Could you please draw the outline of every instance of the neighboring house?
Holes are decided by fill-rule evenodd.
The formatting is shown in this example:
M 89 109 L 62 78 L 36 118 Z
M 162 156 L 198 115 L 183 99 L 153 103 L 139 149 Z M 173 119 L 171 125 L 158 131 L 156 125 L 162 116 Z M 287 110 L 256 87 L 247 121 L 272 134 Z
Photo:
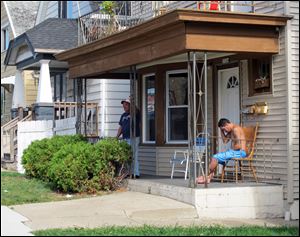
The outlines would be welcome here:
M 13 102 L 13 96 L 15 81 L 16 67 L 6 67 L 3 62 L 9 45 L 9 41 L 15 38 L 30 28 L 34 25 L 39 3 L 38 1 L 24 2 L 26 1 L 1 1 L 1 126 L 10 120 L 11 116 L 15 116 L 19 101 L 25 107 L 29 108 L 34 101 L 37 91 L 37 82 L 35 78 L 35 71 L 29 71 L 23 75 L 24 81 L 24 87 L 23 98 L 16 98 Z
M 56 59 L 69 62 L 69 78 L 106 78 L 108 71 L 112 76 L 121 73 L 131 75 L 137 73 L 137 81 L 132 77 L 132 88 L 131 93 L 142 113 L 142 137 L 139 148 L 141 175 L 169 176 L 171 172 L 170 159 L 173 155 L 175 149 L 186 149 L 188 142 L 194 144 L 193 127 L 200 133 L 206 131 L 214 137 L 218 136 L 217 121 L 222 117 L 227 117 L 233 122 L 245 125 L 253 125 L 258 121 L 259 127 L 255 153 L 257 174 L 260 182 L 283 184 L 284 209 L 295 219 L 299 219 L 299 53 L 299 1 L 255 2 L 247 7 L 231 1 L 231 5 L 213 7 L 203 2 L 189 1 L 168 1 L 161 10 L 152 6 L 158 2 L 148 1 L 140 1 L 131 3 L 132 15 L 145 16 L 149 20 L 138 26 L 68 51 L 56 55 Z M 196 9 L 200 7 L 200 11 L 188 10 L 167 11 L 185 7 Z M 217 141 L 213 141 L 213 152 L 222 148 Z M 188 82 L 190 78 L 197 79 L 196 89 Z M 166 9 L 167 13 L 151 20 L 160 10 L 161 14 Z M 199 115 L 193 121 L 189 122 L 187 117 Z M 196 100 L 196 112 L 190 105 Z M 208 98 L 204 100 L 205 93 Z
M 120 101 L 129 96 L 129 82 L 128 78 L 121 78 L 121 80 L 97 80 L 99 79 L 88 78 L 83 86 L 87 88 L 87 92 L 86 97 L 88 102 L 93 103 L 98 103 L 99 108 L 98 119 L 98 135 L 101 137 L 116 136 L 120 116 L 123 111 Z M 99 20 L 101 14 L 99 14 L 99 5 L 102 1 L 42 1 L 38 13 L 36 24 L 45 20 L 48 18 L 58 18 L 63 16 L 65 17 L 74 19 L 88 17 L 91 19 L 94 17 Z M 80 38 L 86 32 L 80 31 L 78 37 Z M 68 85 L 68 91 L 72 90 L 72 85 Z M 78 26 L 82 26 L 82 21 L 80 21 Z M 120 1 L 119 5 L 122 5 L 124 1 Z M 79 38 L 79 44 L 86 43 L 88 42 L 80 42 Z M 73 80 L 66 80 L 70 83 Z
M 129 81 L 127 77 L 123 80 L 115 80 L 110 82 L 105 80 L 100 81 L 92 78 L 85 78 L 83 84 L 81 79 L 77 80 L 68 80 L 68 66 L 66 62 L 56 60 L 53 55 L 68 49 L 77 47 L 80 42 L 78 38 L 85 32 L 78 32 L 78 26 L 84 24 L 75 18 L 91 13 L 95 17 L 99 17 L 99 4 L 92 1 L 44 1 L 40 2 L 35 23 L 36 25 L 11 41 L 4 62 L 7 68 L 17 66 L 19 74 L 18 78 L 22 80 L 22 74 L 30 70 L 38 71 L 39 76 L 37 96 L 33 103 L 32 112 L 32 117 L 26 117 L 26 120 L 40 121 L 41 122 L 31 123 L 33 127 L 26 126 L 26 132 L 22 130 L 23 120 L 22 123 L 16 121 L 14 126 L 6 126 L 10 129 L 14 128 L 16 136 L 9 140 L 14 140 L 14 146 L 17 144 L 18 149 L 13 148 L 15 155 L 10 155 L 10 157 L 19 157 L 17 170 L 22 171 L 21 160 L 22 152 L 29 145 L 31 141 L 54 135 L 72 134 L 81 133 L 91 138 L 96 140 L 100 137 L 115 136 L 117 132 L 119 119 L 122 112 L 121 100 L 129 96 Z M 20 83 L 15 83 L 22 89 L 25 87 Z M 85 95 L 82 94 L 83 89 L 89 92 Z M 88 126 L 84 126 L 84 121 L 87 121 Z M 80 117 L 80 121 L 76 122 L 77 117 Z M 89 22 L 85 22 L 86 26 L 91 24 Z M 19 109 L 24 108 L 20 103 Z M 2 157 L 9 155 L 4 153 Z
M 108 19 L 101 14 L 92 11 L 99 6 L 91 1 L 45 1 L 40 4 L 35 27 L 19 36 L 10 47 L 9 54 L 5 60 L 7 65 L 17 65 L 19 69 L 40 69 L 40 86 L 37 100 L 33 109 L 36 120 L 48 118 L 42 135 L 36 135 L 41 131 L 37 124 L 44 121 L 18 123 L 18 144 L 23 148 L 18 150 L 18 163 L 20 164 L 23 149 L 27 147 L 32 140 L 59 134 L 80 132 L 87 135 L 92 120 L 97 122 L 96 130 L 98 137 L 115 136 L 122 109 L 120 101 L 131 94 L 142 115 L 141 141 L 139 145 L 140 175 L 170 176 L 171 171 L 170 160 L 176 149 L 187 149 L 188 144 L 192 144 L 196 136 L 196 131 L 212 138 L 210 153 L 223 149 L 218 140 L 217 121 L 222 117 L 228 117 L 231 121 L 245 125 L 253 125 L 258 122 L 259 128 L 255 151 L 256 167 L 259 182 L 276 184 L 283 187 L 283 191 L 273 195 L 284 201 L 284 211 L 290 212 L 293 219 L 299 219 L 299 18 L 299 1 L 282 1 L 270 2 L 258 1 L 248 6 L 242 6 L 233 1 L 226 5 L 211 5 L 200 1 L 133 1 L 125 8 L 130 10 L 130 15 L 117 18 L 119 34 L 103 34 L 107 29 Z M 75 35 L 63 22 L 70 24 L 75 20 L 57 19 L 66 17 L 79 18 L 78 48 L 73 40 L 66 48 L 66 43 Z M 38 36 L 44 35 L 55 36 L 44 41 Z M 94 108 L 92 102 L 96 102 L 100 109 Z M 192 184 L 195 177 L 191 172 L 190 178 Z M 272 205 L 265 212 L 272 211 Z M 51 71 L 59 73 L 51 76 Z M 39 62 L 45 65 L 40 68 Z M 57 121 L 48 120 L 54 117 Z M 139 25 L 127 29 L 135 24 Z M 69 117 L 70 110 L 73 116 Z

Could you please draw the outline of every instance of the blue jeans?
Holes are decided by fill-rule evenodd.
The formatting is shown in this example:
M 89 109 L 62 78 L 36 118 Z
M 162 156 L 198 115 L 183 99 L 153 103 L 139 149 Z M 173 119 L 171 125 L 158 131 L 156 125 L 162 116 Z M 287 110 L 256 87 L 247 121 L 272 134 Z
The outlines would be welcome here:
M 213 154 L 213 158 L 217 159 L 219 164 L 225 165 L 226 162 L 233 158 L 245 158 L 247 156 L 245 151 L 243 150 L 234 150 L 230 149 L 224 152 L 221 152 L 214 155 Z
M 135 156 L 134 165 L 134 175 L 139 176 L 140 176 L 139 168 L 138 155 L 138 146 L 140 139 L 140 137 L 136 137 L 135 148 L 135 154 L 134 158 Z M 130 146 L 131 144 L 131 139 L 127 138 L 129 139 L 124 139 Z

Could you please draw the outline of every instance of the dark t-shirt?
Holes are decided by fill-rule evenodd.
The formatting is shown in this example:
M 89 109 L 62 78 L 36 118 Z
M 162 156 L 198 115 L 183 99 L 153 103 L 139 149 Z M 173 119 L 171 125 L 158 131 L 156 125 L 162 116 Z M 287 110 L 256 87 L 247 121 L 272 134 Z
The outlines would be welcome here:
M 122 128 L 122 131 L 123 139 L 130 139 L 130 114 L 126 112 L 124 112 L 121 116 L 119 123 L 119 124 Z M 136 115 L 136 137 L 139 137 L 140 135 L 140 125 L 139 127 L 140 121 L 140 116 L 138 112 Z

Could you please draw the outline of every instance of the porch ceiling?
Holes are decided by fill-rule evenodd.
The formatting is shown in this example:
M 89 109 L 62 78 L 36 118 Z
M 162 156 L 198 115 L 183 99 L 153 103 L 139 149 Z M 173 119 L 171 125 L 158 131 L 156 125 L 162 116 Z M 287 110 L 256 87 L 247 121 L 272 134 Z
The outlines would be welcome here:
M 262 53 L 275 54 L 279 52 L 278 39 L 279 30 L 278 27 L 285 25 L 288 17 L 273 16 L 253 14 L 246 14 L 222 12 L 207 12 L 183 9 L 179 9 L 150 20 L 137 26 L 86 45 L 54 55 L 59 60 L 69 62 L 70 78 L 87 77 L 101 77 L 102 74 L 133 65 L 138 65 L 195 50 L 199 51 L 237 53 Z

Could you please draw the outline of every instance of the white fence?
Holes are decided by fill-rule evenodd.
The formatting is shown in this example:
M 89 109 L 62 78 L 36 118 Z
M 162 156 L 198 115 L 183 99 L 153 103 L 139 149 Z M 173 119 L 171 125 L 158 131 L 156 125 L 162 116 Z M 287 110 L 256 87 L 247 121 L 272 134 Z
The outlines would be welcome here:
M 72 135 L 76 134 L 76 117 L 70 117 L 70 118 L 58 120 L 55 120 L 55 125 L 54 132 L 55 130 L 55 135 Z
M 53 121 L 51 120 L 43 121 L 31 121 L 19 122 L 18 125 L 18 146 L 17 165 L 17 169 L 19 173 L 24 173 L 25 171 L 21 163 L 24 149 L 26 149 L 31 143 L 32 142 L 36 140 L 40 140 L 44 138 L 48 138 L 53 136 Z

